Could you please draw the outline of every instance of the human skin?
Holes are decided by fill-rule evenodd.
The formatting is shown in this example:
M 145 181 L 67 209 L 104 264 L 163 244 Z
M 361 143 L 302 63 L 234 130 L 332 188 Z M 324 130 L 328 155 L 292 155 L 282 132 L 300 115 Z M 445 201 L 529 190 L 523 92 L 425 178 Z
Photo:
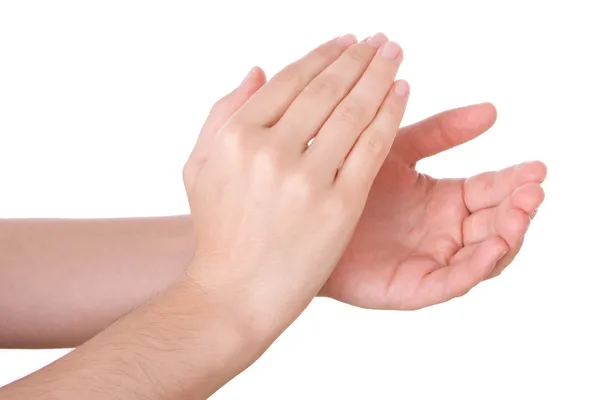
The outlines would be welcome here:
M 476 262 L 451 286 L 423 286 L 428 273 L 446 264 L 466 244 L 475 243 L 497 231 L 511 249 L 494 266 L 488 277 L 497 275 L 510 263 L 519 250 L 529 223 L 527 216 L 540 206 L 543 196 L 541 185 L 546 173 L 544 165 L 538 162 L 526 164 L 503 171 L 491 172 L 464 180 L 437 180 L 417 172 L 414 165 L 420 160 L 475 138 L 492 126 L 496 118 L 496 110 L 488 103 L 447 111 L 413 125 L 399 129 L 392 149 L 377 177 L 354 235 L 335 271 L 320 293 L 358 306 L 370 308 L 408 309 L 428 306 L 466 292 L 483 278 L 492 264 Z M 73 347 L 80 344 L 136 306 L 161 292 L 180 276 L 193 257 L 194 243 L 191 219 L 187 216 L 161 218 L 104 220 L 0 220 L 0 322 L 0 347 Z M 211 140 L 227 121 L 265 81 L 264 74 L 256 68 L 241 85 L 215 105 L 200 136 L 199 146 L 210 148 Z M 466 186 L 470 188 L 468 198 L 458 195 Z M 472 218 L 466 204 L 467 198 L 475 212 Z M 463 229 L 469 239 L 463 243 Z
M 190 205 L 196 250 L 191 262 L 180 279 L 164 292 L 136 309 L 55 363 L 0 390 L 0 399 L 105 399 L 179 399 L 206 398 L 256 360 L 305 308 L 318 293 L 337 264 L 360 218 L 372 184 L 392 145 L 408 99 L 408 84 L 403 81 L 393 81 L 401 61 L 401 48 L 380 35 L 358 45 L 352 35 L 346 35 L 326 43 L 283 70 L 244 104 L 211 141 L 211 147 L 204 146 L 202 136 L 184 168 L 184 181 Z

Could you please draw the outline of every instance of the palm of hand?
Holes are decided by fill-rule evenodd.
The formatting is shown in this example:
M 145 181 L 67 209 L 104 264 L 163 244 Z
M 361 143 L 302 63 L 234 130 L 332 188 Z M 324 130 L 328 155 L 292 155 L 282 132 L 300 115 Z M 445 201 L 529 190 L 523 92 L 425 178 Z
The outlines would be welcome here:
M 389 289 L 398 290 L 400 299 L 396 298 L 396 307 L 405 308 L 419 307 L 410 297 L 416 290 L 417 277 L 406 276 L 426 270 L 433 271 L 447 264 L 462 248 L 462 227 L 464 219 L 470 214 L 464 203 L 462 192 L 463 180 L 437 180 L 419 173 L 396 160 L 389 158 L 382 168 L 375 182 L 361 219 L 345 254 L 327 283 L 327 294 L 339 300 L 368 308 L 388 307 Z
M 437 179 L 418 173 L 405 159 L 405 155 L 398 145 L 394 147 L 375 180 L 362 216 L 345 253 L 322 291 L 324 295 L 364 308 L 414 309 L 436 304 L 464 294 L 484 279 L 497 275 L 513 260 L 519 250 L 531 216 L 544 199 L 540 184 L 545 177 L 545 166 L 539 162 L 522 164 L 500 171 L 481 174 L 469 179 Z M 420 152 L 429 155 L 472 138 L 480 129 L 469 131 L 445 128 L 443 145 Z M 451 114 L 435 116 L 437 125 Z M 419 129 L 423 140 L 434 138 Z M 454 118 L 460 118 L 460 110 L 454 110 Z

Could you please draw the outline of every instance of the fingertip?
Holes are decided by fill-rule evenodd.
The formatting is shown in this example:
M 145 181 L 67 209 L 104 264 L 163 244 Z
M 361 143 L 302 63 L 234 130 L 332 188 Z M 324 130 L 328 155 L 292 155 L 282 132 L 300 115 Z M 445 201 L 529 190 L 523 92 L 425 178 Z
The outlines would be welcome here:
M 462 142 L 470 140 L 482 134 L 493 126 L 496 121 L 497 116 L 495 106 L 490 103 L 481 103 L 458 108 L 451 111 L 448 115 L 451 118 L 448 118 L 447 123 L 454 129 L 461 131 L 465 139 L 460 142 Z
M 253 66 L 250 70 L 240 85 L 221 101 L 226 103 L 228 108 L 238 109 L 266 83 L 266 77 L 264 72 L 259 66 Z
M 410 87 L 409 83 L 405 80 L 398 80 L 394 83 L 393 88 L 393 90 L 396 95 L 400 97 L 407 97 L 410 92 Z
M 249 89 L 256 88 L 262 86 L 266 81 L 266 76 L 263 70 L 257 66 L 253 66 L 250 70 L 240 85 L 240 88 L 244 88 Z
M 252 67 L 245 76 L 241 83 L 240 82 L 240 86 L 243 86 L 247 84 L 252 80 L 254 76 L 256 71 L 256 67 Z
M 378 32 L 366 39 L 365 43 L 376 49 L 378 49 L 389 41 L 388 37 L 382 32 Z
M 478 250 L 478 255 L 474 256 L 472 260 L 472 264 L 477 267 L 477 281 L 473 283 L 476 284 L 484 280 L 492 274 L 498 263 L 510 250 L 510 247 L 506 241 L 500 236 L 492 236 L 485 240 L 480 246 Z
M 499 236 L 493 236 L 488 239 L 490 253 L 495 255 L 497 258 L 501 258 L 503 256 L 509 251 L 510 247 L 506 240 Z
M 545 192 L 539 183 L 528 183 L 521 186 L 514 191 L 511 196 L 511 201 L 514 206 L 522 210 L 529 215 L 542 204 L 545 198 Z
M 526 232 L 529 227 L 531 220 L 527 213 L 520 209 L 512 209 L 508 211 L 503 224 L 503 229 L 499 229 L 502 235 L 502 239 L 507 243 L 509 247 L 513 247 L 518 246 L 520 239 Z
M 497 119 L 497 109 L 493 103 L 489 102 L 485 102 L 477 105 L 475 106 L 480 109 L 482 114 L 487 115 L 488 118 L 494 121 Z
M 489 129 L 496 121 L 497 117 L 497 109 L 492 103 L 486 102 L 484 103 L 476 104 L 463 108 L 469 111 L 466 121 L 470 126 L 474 125 L 478 125 L 481 127 L 485 127 L 485 129 Z
M 541 182 L 543 182 L 546 180 L 548 171 L 547 165 L 540 161 L 534 161 L 533 164 L 534 164 Z
M 538 182 L 540 183 L 546 180 L 547 174 L 547 166 L 543 162 L 539 161 L 529 161 L 518 165 L 517 170 L 517 178 L 520 184 L 523 184 L 529 182 Z
M 336 42 L 345 48 L 349 47 L 356 43 L 357 39 L 356 35 L 352 34 L 345 34 L 341 36 L 340 36 L 335 39 Z
M 262 84 L 266 83 L 266 74 L 264 70 L 260 67 L 258 66 L 254 66 L 253 69 L 256 72 L 254 72 L 256 75 L 256 80 Z

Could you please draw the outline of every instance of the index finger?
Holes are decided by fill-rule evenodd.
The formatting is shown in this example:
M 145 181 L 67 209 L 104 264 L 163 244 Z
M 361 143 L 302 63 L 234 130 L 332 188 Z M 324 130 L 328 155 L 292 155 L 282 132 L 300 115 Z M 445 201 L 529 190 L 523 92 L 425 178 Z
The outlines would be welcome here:
M 448 110 L 411 125 L 399 129 L 398 133 L 392 152 L 399 155 L 407 164 L 412 165 L 419 161 L 469 141 L 484 133 L 496 122 L 496 109 L 492 104 L 484 103 L 478 105 L 474 105 Z

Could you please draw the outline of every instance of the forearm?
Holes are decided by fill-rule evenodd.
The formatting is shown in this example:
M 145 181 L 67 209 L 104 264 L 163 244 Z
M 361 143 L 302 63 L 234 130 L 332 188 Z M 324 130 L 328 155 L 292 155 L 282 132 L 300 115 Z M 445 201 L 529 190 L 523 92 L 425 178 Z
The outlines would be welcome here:
M 183 279 L 168 290 L 130 313 L 98 335 L 63 358 L 41 370 L 0 390 L 0 400 L 29 399 L 104 399 L 108 397 L 122 399 L 198 399 L 207 397 L 248 366 L 263 352 L 270 342 L 264 339 L 269 335 L 255 335 L 248 314 L 239 309 L 242 305 L 216 300 L 193 283 Z
M 138 305 L 161 292 L 179 277 L 191 260 L 194 250 L 192 224 L 188 215 L 176 217 L 92 220 L 0 220 L 0 347 L 72 347 L 80 344 Z

